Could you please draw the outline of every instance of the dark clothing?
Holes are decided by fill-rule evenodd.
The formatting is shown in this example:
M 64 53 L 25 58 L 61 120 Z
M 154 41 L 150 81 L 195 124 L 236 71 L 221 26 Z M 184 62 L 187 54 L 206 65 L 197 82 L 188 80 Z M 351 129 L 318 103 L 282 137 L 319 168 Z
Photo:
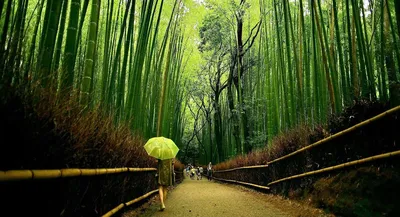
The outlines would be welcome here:
M 167 186 L 171 186 L 173 182 L 172 181 L 173 170 L 172 167 L 172 159 L 168 159 L 166 160 L 158 160 L 158 184 L 160 185 Z
M 207 168 L 207 172 L 208 180 L 210 180 L 211 181 L 213 173 L 212 175 L 212 169 Z

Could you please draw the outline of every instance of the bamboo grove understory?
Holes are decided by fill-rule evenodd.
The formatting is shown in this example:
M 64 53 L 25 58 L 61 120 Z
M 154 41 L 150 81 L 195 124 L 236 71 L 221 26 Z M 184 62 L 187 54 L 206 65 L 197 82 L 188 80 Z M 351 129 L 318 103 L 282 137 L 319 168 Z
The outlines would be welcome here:
M 83 112 L 99 110 L 112 117 L 116 125 L 128 123 L 133 132 L 139 133 L 145 138 L 160 135 L 173 139 L 181 150 L 178 157 L 185 162 L 197 159 L 199 163 L 218 162 L 267 146 L 276 135 L 299 125 L 325 124 L 330 116 L 338 113 L 358 100 L 379 100 L 395 106 L 400 104 L 399 70 L 400 66 L 400 2 L 390 0 L 216 0 L 0 0 L 0 67 L 1 85 L 5 87 L 21 87 L 29 93 L 48 91 L 59 98 L 56 102 L 72 100 L 79 102 Z M 189 22 L 190 18 L 197 16 L 196 22 Z
M 158 118 L 162 135 L 172 138 L 179 144 L 183 129 L 182 103 L 175 103 L 183 100 L 183 89 L 179 85 L 182 79 L 183 38 L 180 18 L 182 11 L 178 0 L 171 2 L 173 10 L 167 13 L 162 11 L 166 4 L 163 0 L 150 1 L 122 0 L 115 1 L 109 0 L 7 0 L 0 3 L 1 22 L 0 61 L 2 84 L 6 86 L 22 86 L 31 93 L 39 89 L 50 90 L 61 100 L 78 100 L 85 111 L 99 108 L 107 115 L 113 115 L 116 123 L 129 123 L 133 131 L 139 132 L 146 138 L 156 135 Z M 167 24 L 161 27 L 161 19 L 169 18 Z M 160 104 L 164 105 L 160 115 L 158 115 Z M 161 94 L 166 96 L 161 101 Z

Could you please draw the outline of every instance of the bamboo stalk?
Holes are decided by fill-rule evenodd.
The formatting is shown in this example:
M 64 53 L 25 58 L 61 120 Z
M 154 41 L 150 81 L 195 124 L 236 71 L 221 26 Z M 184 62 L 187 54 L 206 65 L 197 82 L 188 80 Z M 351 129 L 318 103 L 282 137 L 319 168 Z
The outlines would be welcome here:
M 214 171 L 214 173 L 226 172 L 242 169 L 253 169 L 266 168 L 269 166 L 267 165 L 257 165 L 253 166 L 247 166 L 234 168 L 225 170 Z
M 308 172 L 288 177 L 284 178 L 268 183 L 268 186 L 281 182 L 293 179 L 317 174 L 334 170 L 341 169 L 355 165 L 356 165 L 369 162 L 392 157 L 400 155 L 400 150 L 392 152 L 391 152 L 361 159 L 341 164 L 318 170 Z
M 236 183 L 240 184 L 254 187 L 266 190 L 269 190 L 270 188 L 266 186 L 256 185 L 258 184 L 248 183 L 244 182 L 235 180 L 231 180 L 223 179 L 214 177 L 212 178 L 220 181 L 224 181 L 227 182 Z
M 361 127 L 371 123 L 393 113 L 400 111 L 400 105 L 389 110 L 371 118 L 364 121 L 355 125 L 354 126 L 342 131 L 323 139 L 308 146 L 306 146 L 302 148 L 291 153 L 276 159 L 269 162 L 266 164 L 271 164 L 287 158 L 292 156 L 310 149 L 339 137 L 344 135 L 357 129 Z
M 158 189 L 154 190 L 140 197 L 130 201 L 124 204 L 127 206 L 129 206 L 146 198 L 153 194 L 158 192 Z
M 135 199 L 125 203 L 122 203 L 102 216 L 103 217 L 109 217 L 116 213 L 123 208 L 129 206 L 142 200 L 152 195 L 153 194 L 158 192 L 158 189 L 156 189 L 141 196 Z
M 102 216 L 103 217 L 109 217 L 115 214 L 120 210 L 126 206 L 124 205 L 126 204 L 122 203 L 120 204 L 116 207 L 111 210 Z
M 87 176 L 91 176 L 109 174 L 113 174 L 127 172 L 146 172 L 157 171 L 157 168 L 129 168 L 125 167 L 123 168 L 110 168 L 88 169 L 73 168 L 71 169 L 61 169 L 39 170 L 16 170 L 0 171 L 0 182 L 5 181 L 15 181 L 26 180 L 47 179 L 63 178 L 70 177 Z
M 157 168 L 128 168 L 129 172 L 137 172 L 152 171 L 157 171 Z

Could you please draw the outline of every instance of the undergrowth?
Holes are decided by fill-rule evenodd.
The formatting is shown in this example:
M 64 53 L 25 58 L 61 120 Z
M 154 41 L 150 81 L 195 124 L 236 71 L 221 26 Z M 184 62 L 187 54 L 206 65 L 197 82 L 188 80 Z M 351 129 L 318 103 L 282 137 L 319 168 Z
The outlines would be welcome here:
M 95 107 L 86 111 L 72 97 L 67 100 L 62 100 L 50 91 L 35 91 L 35 93 L 17 90 L 6 90 L 2 89 L 0 97 L 0 137 L 2 141 L 0 147 L 0 170 L 25 169 L 96 168 L 143 167 L 156 167 L 156 161 L 147 155 L 143 147 L 145 140 L 138 134 L 133 134 L 127 124 L 116 125 L 111 116 L 104 115 L 100 109 Z M 126 202 L 157 188 L 154 173 L 124 173 L 118 174 L 52 180 L 0 183 L 1 210 L 12 210 L 15 216 L 27 215 L 56 216 L 98 216 L 110 210 L 121 203 Z M 181 172 L 183 165 L 177 160 L 174 167 Z M 23 204 L 24 209 L 20 209 L 22 200 L 28 202 Z M 176 174 L 179 180 L 180 174 Z
M 316 170 L 367 157 L 392 151 L 399 150 L 400 135 L 398 131 L 400 127 L 399 112 L 395 114 L 388 116 L 377 121 L 317 147 L 272 164 L 268 168 L 245 170 L 239 170 L 221 173 L 214 173 L 217 178 L 233 179 L 263 185 L 282 178 L 294 175 Z M 336 171 L 315 176 L 309 176 L 284 182 L 271 186 L 271 192 L 294 198 L 305 198 L 304 195 L 331 195 L 330 197 L 316 196 L 318 202 L 312 203 L 318 207 L 324 208 L 340 216 L 396 216 L 391 211 L 393 206 L 400 205 L 394 200 L 390 201 L 374 199 L 366 189 L 375 184 L 381 187 L 382 194 L 398 192 L 400 188 L 396 184 L 397 178 L 392 180 L 379 173 L 367 173 L 358 167 L 354 167 L 342 172 Z M 303 125 L 277 136 L 265 149 L 259 150 L 244 156 L 239 156 L 215 166 L 215 170 L 221 170 L 244 166 L 259 165 L 278 158 L 350 127 L 362 121 L 377 115 L 389 109 L 389 105 L 384 103 L 361 100 L 355 102 L 353 106 L 347 108 L 339 115 L 330 117 L 328 124 L 324 126 L 311 127 Z M 349 192 L 345 194 L 340 194 L 332 191 L 330 182 L 325 183 L 325 179 L 339 174 L 358 174 L 352 177 L 358 180 L 356 188 L 352 185 L 355 181 L 351 179 L 336 179 L 331 182 L 343 186 L 343 192 Z M 398 160 L 394 159 L 374 162 L 363 166 L 370 166 L 374 165 L 392 174 L 399 174 Z M 349 189 L 363 189 L 354 193 Z M 397 189 L 392 192 L 388 189 Z M 379 178 L 373 179 L 374 175 Z M 302 194 L 296 193 L 299 190 Z
M 391 167 L 370 166 L 343 172 L 327 177 L 322 178 L 315 182 L 308 191 L 300 190 L 296 193 L 291 193 L 291 198 L 298 199 L 306 199 L 316 206 L 327 210 L 341 216 L 368 217 L 395 216 L 400 216 L 400 212 L 398 208 L 400 203 L 397 198 L 400 193 L 400 188 L 396 187 L 400 181 L 400 171 Z

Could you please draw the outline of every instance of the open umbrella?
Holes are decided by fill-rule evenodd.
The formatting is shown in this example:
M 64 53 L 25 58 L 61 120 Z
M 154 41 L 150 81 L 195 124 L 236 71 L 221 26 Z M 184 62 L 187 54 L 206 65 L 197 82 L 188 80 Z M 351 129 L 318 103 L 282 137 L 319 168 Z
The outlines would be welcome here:
M 145 145 L 144 146 L 145 149 L 148 154 L 149 155 L 158 159 L 164 160 L 167 159 L 171 159 L 175 157 L 179 150 L 179 149 L 172 140 L 164 137 L 154 137 L 150 139 L 149 139 Z

